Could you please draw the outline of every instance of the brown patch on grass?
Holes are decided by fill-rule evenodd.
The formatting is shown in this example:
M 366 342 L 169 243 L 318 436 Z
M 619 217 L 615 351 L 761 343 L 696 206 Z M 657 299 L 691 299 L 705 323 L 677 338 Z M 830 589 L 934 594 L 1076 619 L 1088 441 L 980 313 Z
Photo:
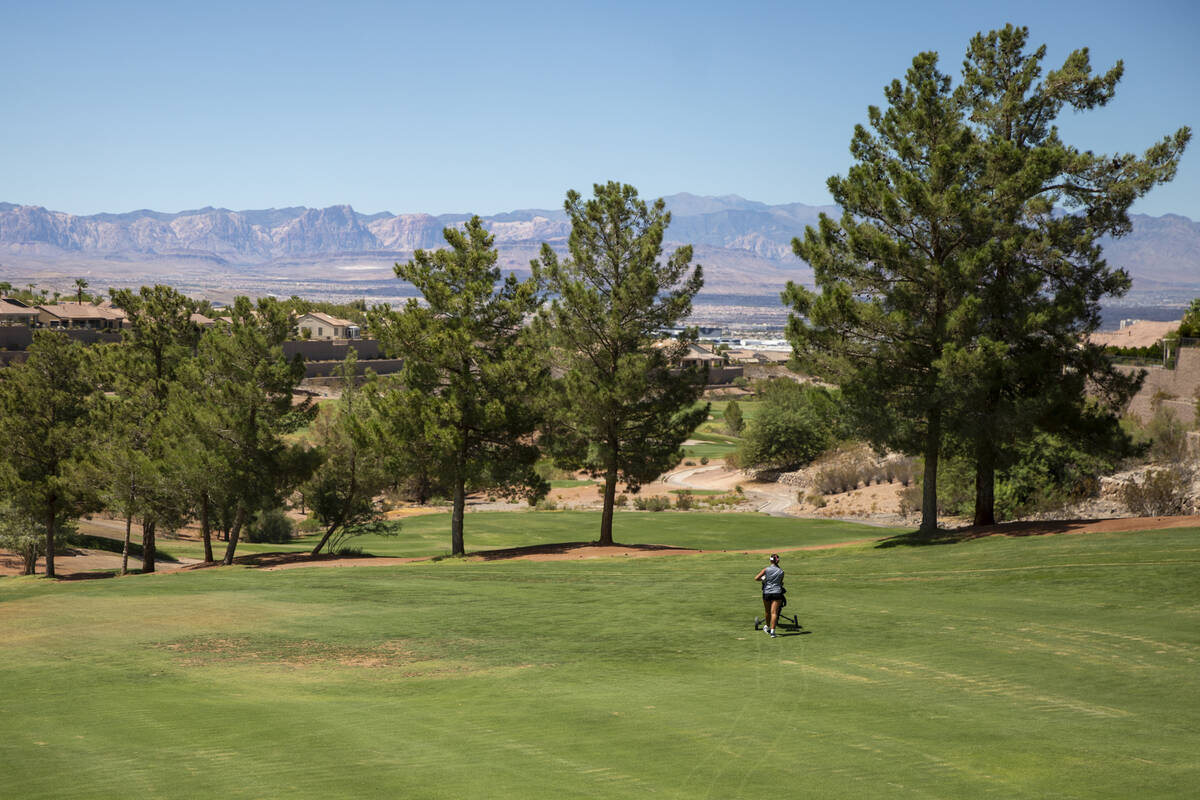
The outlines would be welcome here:
M 405 640 L 390 640 L 371 647 L 360 647 L 333 644 L 315 640 L 257 639 L 249 637 L 202 636 L 158 645 L 162 649 L 176 653 L 187 666 L 205 666 L 218 662 L 260 663 L 291 667 L 306 667 L 331 665 L 368 668 L 407 667 L 423 663 L 432 664 L 436 659 L 416 653 Z M 434 669 L 430 672 L 459 671 L 459 667 Z

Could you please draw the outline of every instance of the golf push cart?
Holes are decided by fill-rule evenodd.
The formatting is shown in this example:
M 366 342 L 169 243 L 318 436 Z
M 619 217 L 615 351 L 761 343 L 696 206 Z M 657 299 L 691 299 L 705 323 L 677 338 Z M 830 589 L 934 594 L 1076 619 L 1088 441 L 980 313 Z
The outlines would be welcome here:
M 785 630 L 800 631 L 804 627 L 799 623 L 796 615 L 786 615 L 781 611 L 777 619 L 776 628 Z M 758 631 L 765 625 L 766 619 L 756 616 L 754 620 L 754 630 Z

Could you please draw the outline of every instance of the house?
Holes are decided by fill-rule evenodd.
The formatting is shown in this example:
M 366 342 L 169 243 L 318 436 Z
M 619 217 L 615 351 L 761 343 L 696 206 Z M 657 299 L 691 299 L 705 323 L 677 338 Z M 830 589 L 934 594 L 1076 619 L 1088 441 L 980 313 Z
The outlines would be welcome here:
M 357 339 L 360 335 L 360 329 L 356 324 L 348 320 L 337 318 L 321 312 L 309 312 L 299 317 L 296 323 L 297 328 L 304 336 L 304 331 L 308 331 L 308 338 L 315 340 L 350 339 Z
M 678 361 L 678 366 L 686 368 L 700 366 L 712 368 L 724 366 L 725 358 L 700 345 L 690 343 L 687 353 Z
M 128 326 L 128 318 L 124 311 L 111 306 L 100 306 L 89 303 L 68 302 L 64 303 L 41 305 L 36 307 L 39 325 L 49 328 L 58 329 L 116 330 Z
M 17 299 L 3 298 L 0 301 L 0 326 L 25 326 L 31 328 L 35 327 L 38 321 L 39 313 L 37 309 L 28 307 Z

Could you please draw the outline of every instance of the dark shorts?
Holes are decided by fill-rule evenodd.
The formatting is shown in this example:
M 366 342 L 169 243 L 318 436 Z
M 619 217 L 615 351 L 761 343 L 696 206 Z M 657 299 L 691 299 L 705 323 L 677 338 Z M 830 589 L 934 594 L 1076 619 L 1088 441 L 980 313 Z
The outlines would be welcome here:
M 776 593 L 770 594 L 763 593 L 763 598 L 764 602 L 770 603 L 768 602 L 778 601 L 782 603 L 784 600 L 784 595 Z

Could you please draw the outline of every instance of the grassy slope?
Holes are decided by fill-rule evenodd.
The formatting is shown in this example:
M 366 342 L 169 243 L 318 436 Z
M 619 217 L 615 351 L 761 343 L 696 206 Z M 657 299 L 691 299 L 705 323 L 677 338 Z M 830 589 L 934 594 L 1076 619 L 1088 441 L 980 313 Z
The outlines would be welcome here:
M 636 512 L 619 512 L 614 521 L 614 537 L 621 543 L 656 544 L 707 549 L 753 549 L 815 545 L 893 535 L 896 531 L 847 522 L 777 518 L 750 513 L 710 514 L 670 512 Z M 595 541 L 599 536 L 600 512 L 477 512 L 465 516 L 464 535 L 467 552 L 561 542 Z M 438 513 L 403 519 L 398 537 L 363 536 L 348 543 L 376 556 L 436 556 L 450 553 L 450 514 Z M 307 536 L 285 545 L 240 543 L 237 551 L 239 555 L 262 552 L 309 550 L 320 536 Z M 203 558 L 202 546 L 197 542 L 160 540 L 159 547 L 176 557 Z M 213 544 L 219 555 L 224 552 L 224 543 Z
M 790 554 L 784 558 L 792 605 L 812 634 L 771 640 L 749 629 L 759 605 L 751 578 L 762 558 L 729 554 L 596 561 L 477 563 L 450 561 L 368 569 L 317 569 L 262 573 L 238 568 L 55 585 L 32 579 L 0 579 L 0 781 L 9 797 L 645 797 L 941 797 L 1185 797 L 1199 781 L 1200 699 L 1196 661 L 1200 654 L 1200 529 L 1156 533 L 997 539 L 922 548 L 851 548 Z

